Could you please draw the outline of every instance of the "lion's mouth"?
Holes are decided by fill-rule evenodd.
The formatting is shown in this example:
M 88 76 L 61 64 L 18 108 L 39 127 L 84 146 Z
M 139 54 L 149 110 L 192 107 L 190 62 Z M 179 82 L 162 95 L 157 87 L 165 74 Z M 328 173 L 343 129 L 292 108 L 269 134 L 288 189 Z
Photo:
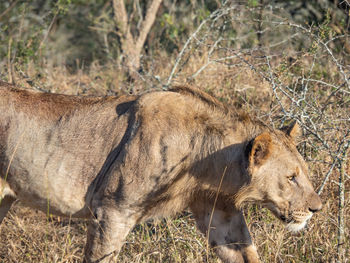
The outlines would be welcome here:
M 286 217 L 285 215 L 281 214 L 280 213 L 279 218 L 283 223 L 287 223 L 287 224 L 292 222 L 293 220 L 294 219 L 290 216 Z
M 292 218 L 291 214 L 287 213 L 282 213 L 281 209 L 280 209 L 272 203 L 270 202 L 268 203 L 264 203 L 263 205 L 267 208 L 278 218 L 284 223 L 288 223 L 292 222 L 293 218 Z
M 282 210 L 270 203 L 268 203 L 264 205 L 279 219 L 284 223 L 286 227 L 289 231 L 296 232 L 304 228 L 309 220 L 312 216 L 312 213 L 300 212 L 295 212 L 287 211 L 284 213 L 282 213 Z
M 312 213 L 300 213 L 297 212 L 292 214 L 287 218 L 283 215 L 282 215 L 279 217 L 281 220 L 286 226 L 287 230 L 291 231 L 292 232 L 297 232 L 301 230 L 305 227 L 312 216 Z
M 295 232 L 297 232 L 303 229 L 307 224 L 311 216 L 306 216 L 302 218 L 295 218 L 291 215 L 287 217 L 283 216 L 285 215 L 280 215 L 279 217 L 280 219 L 285 225 L 288 231 Z

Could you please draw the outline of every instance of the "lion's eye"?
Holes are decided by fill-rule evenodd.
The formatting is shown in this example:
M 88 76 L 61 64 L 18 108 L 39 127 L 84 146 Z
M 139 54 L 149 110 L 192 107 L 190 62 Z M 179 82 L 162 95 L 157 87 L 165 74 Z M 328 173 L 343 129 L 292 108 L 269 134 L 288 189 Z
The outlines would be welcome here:
M 296 175 L 294 174 L 288 178 L 289 180 L 290 181 L 296 183 Z

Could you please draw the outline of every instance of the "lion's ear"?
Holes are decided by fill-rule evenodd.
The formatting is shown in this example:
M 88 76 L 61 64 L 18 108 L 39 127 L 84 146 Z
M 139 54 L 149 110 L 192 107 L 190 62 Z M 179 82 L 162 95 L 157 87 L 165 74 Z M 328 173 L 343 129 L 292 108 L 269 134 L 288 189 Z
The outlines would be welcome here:
M 272 146 L 271 137 L 269 133 L 265 132 L 256 137 L 252 140 L 250 141 L 246 147 L 246 154 L 248 158 L 250 166 L 251 165 L 259 166 L 262 164 L 266 161 L 269 156 L 271 152 Z
M 293 139 L 294 143 L 295 141 L 296 143 L 301 135 L 301 131 L 300 127 L 296 121 L 295 121 L 288 126 L 282 128 L 281 130 L 288 136 Z

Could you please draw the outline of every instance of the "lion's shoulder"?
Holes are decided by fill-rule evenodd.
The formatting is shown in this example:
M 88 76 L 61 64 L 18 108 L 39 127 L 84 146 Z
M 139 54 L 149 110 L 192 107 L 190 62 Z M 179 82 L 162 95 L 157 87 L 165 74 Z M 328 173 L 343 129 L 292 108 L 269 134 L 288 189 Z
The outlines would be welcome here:
M 174 92 L 185 95 L 186 96 L 190 96 L 210 106 L 218 108 L 226 112 L 229 110 L 227 106 L 214 97 L 198 88 L 190 86 L 175 86 L 171 88 L 170 87 L 169 91 Z

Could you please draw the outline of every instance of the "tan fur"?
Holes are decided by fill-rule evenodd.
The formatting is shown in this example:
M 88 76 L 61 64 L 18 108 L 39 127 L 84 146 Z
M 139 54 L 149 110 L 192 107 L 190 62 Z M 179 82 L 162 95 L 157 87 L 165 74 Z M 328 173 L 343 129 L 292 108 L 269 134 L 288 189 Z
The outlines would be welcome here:
M 168 91 L 147 93 L 137 97 L 103 98 L 89 98 L 41 93 L 18 89 L 0 81 L 0 188 L 3 199 L 0 205 L 0 222 L 4 217 L 14 200 L 18 199 L 27 205 L 47 212 L 48 199 L 50 204 L 50 213 L 90 219 L 84 262 L 109 262 L 117 255 L 129 230 L 136 224 L 152 218 L 168 216 L 188 208 L 192 210 L 200 230 L 205 234 L 223 262 L 258 262 L 258 257 L 240 208 L 242 202 L 258 202 L 267 206 L 292 229 L 301 228 L 314 212 L 321 208 L 321 202 L 307 178 L 307 168 L 288 133 L 271 129 L 247 116 L 227 107 L 211 96 L 197 89 L 178 87 Z
M 14 198 L 15 194 L 11 189 L 8 184 L 4 179 L 0 178 L 0 203 L 1 205 L 1 200 L 6 196 L 13 196 Z

